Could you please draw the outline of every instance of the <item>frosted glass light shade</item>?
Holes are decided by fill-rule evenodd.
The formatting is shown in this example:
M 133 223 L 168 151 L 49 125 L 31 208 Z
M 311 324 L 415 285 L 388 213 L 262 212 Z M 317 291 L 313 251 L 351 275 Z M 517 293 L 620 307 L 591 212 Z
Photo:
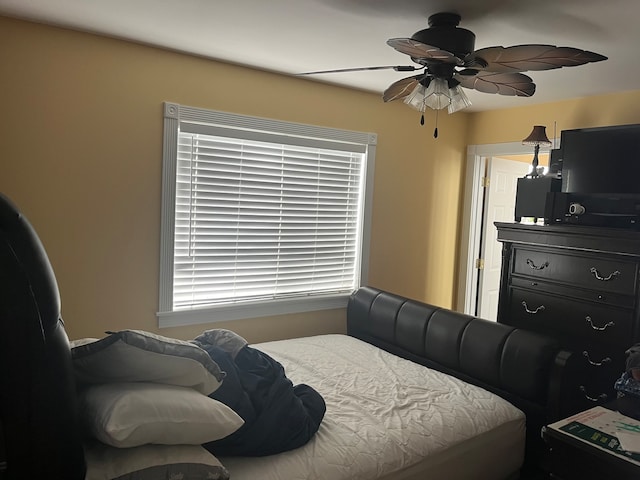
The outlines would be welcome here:
M 455 87 L 450 89 L 452 93 L 451 98 L 451 102 L 448 107 L 448 113 L 450 114 L 468 107 L 472 105 L 471 101 L 467 97 L 463 89 L 459 84 Z
M 447 107 L 450 114 L 472 105 L 459 84 L 451 89 L 447 80 L 442 78 L 433 78 L 426 87 L 422 84 L 418 84 L 411 93 L 405 98 L 404 103 L 423 113 L 427 107 L 435 110 L 439 110 Z

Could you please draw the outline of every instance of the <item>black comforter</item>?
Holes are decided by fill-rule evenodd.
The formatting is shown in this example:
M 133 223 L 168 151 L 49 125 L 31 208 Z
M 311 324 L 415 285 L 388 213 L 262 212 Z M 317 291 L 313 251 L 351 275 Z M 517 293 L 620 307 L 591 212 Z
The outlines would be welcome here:
M 245 422 L 241 428 L 226 438 L 202 445 L 208 450 L 217 455 L 261 456 L 274 454 L 300 447 L 309 441 L 318 430 L 326 409 L 324 400 L 319 393 L 309 386 L 302 384 L 294 386 L 286 376 L 283 366 L 267 354 L 249 346 L 244 339 L 227 330 L 209 330 L 192 341 L 204 349 L 226 374 L 223 384 L 209 396 L 227 405 L 242 417 Z

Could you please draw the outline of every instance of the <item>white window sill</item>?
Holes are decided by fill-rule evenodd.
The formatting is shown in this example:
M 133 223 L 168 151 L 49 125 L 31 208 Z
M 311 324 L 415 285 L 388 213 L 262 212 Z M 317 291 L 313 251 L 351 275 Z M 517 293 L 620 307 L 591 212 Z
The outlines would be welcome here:
M 244 319 L 323 310 L 346 308 L 350 294 L 340 294 L 328 296 L 273 300 L 245 303 L 241 305 L 227 305 L 188 309 L 169 312 L 161 312 L 157 313 L 160 328 L 192 325 Z

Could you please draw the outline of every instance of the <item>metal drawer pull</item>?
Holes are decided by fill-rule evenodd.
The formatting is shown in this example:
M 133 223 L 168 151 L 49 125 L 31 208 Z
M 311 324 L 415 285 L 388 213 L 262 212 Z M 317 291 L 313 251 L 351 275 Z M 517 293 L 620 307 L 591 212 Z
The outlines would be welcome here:
M 541 265 L 540 266 L 536 266 L 532 259 L 527 259 L 526 262 L 528 266 L 532 269 L 537 270 L 541 270 L 549 266 L 549 262 L 547 261 Z
M 600 327 L 595 326 L 590 316 L 586 316 L 585 319 L 590 325 L 592 329 L 599 331 L 603 331 L 609 327 L 611 327 L 615 326 L 615 322 L 611 321 L 605 324 L 604 326 Z
M 579 388 L 582 392 L 584 394 L 585 398 L 593 402 L 605 402 L 608 398 L 607 394 L 602 393 L 596 397 L 592 397 L 587 394 L 586 389 L 582 384 Z
M 616 270 L 607 276 L 605 277 L 601 276 L 596 267 L 591 267 L 590 271 L 598 281 L 609 281 L 621 274 L 621 272 Z
M 610 357 L 606 357 L 604 358 L 599 362 L 595 362 L 591 360 L 588 351 L 584 350 L 586 351 L 583 351 L 583 356 L 585 356 L 590 365 L 597 366 L 601 366 L 605 364 L 609 363 L 612 361 Z
M 536 314 L 540 312 L 545 310 L 545 306 L 543 305 L 541 305 L 534 310 L 530 310 L 528 307 L 526 302 L 524 301 L 521 302 L 526 312 L 527 313 L 532 314 Z

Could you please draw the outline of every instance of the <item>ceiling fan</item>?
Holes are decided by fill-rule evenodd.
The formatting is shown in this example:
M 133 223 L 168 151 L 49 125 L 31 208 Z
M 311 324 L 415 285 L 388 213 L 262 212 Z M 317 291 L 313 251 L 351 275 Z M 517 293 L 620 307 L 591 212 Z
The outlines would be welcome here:
M 450 114 L 472 105 L 461 87 L 472 89 L 485 93 L 529 97 L 535 93 L 536 86 L 532 79 L 521 72 L 561 68 L 606 60 L 605 56 L 576 48 L 537 44 L 516 45 L 509 47 L 495 46 L 474 50 L 476 34 L 458 26 L 462 17 L 456 13 L 443 12 L 431 15 L 428 19 L 428 28 L 416 32 L 409 38 L 391 38 L 386 43 L 398 51 L 407 55 L 419 66 L 410 65 L 355 68 L 309 72 L 300 75 L 391 69 L 401 72 L 423 70 L 418 74 L 396 81 L 384 91 L 383 100 L 387 102 L 401 99 L 406 103 L 422 113 L 421 124 L 424 124 L 424 113 L 427 107 L 437 111 L 447 107 Z M 437 126 L 434 134 L 437 138 Z

